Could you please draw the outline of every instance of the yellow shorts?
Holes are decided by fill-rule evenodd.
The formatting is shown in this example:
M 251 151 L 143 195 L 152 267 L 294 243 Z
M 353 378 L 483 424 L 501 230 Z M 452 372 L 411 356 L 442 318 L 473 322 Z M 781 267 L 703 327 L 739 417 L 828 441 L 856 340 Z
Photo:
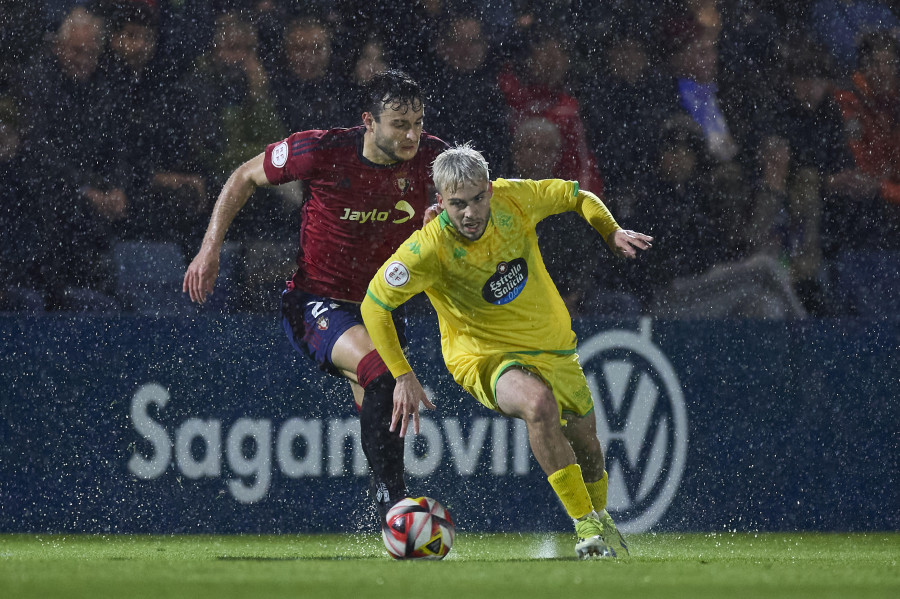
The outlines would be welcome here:
M 538 376 L 549 386 L 555 396 L 559 411 L 561 424 L 565 424 L 564 414 L 581 417 L 590 413 L 594 406 L 592 397 L 576 353 L 562 354 L 543 352 L 538 354 L 522 353 L 513 353 L 491 354 L 482 356 L 468 355 L 458 356 L 452 366 L 448 364 L 455 380 L 481 403 L 490 409 L 500 412 L 496 399 L 496 385 L 499 378 L 508 368 L 517 367 L 524 368 Z

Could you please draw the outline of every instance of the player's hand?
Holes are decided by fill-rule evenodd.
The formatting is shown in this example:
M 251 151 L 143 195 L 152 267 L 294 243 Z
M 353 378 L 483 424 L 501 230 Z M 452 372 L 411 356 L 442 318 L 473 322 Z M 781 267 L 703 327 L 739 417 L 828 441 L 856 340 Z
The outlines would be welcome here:
M 425 211 L 423 218 L 423 227 L 436 218 L 438 217 L 443 210 L 438 204 L 431 204 Z
M 212 293 L 219 270 L 219 252 L 201 249 L 189 266 L 185 274 L 183 284 L 183 292 L 189 293 L 191 300 L 200 304 L 204 303 L 208 295 Z
M 629 230 L 618 229 L 610 236 L 609 245 L 617 256 L 632 259 L 636 258 L 638 250 L 646 250 L 652 247 L 653 238 L 644 234 Z
M 419 403 L 423 403 L 427 409 L 434 410 L 435 406 L 428 398 L 423 388 L 412 371 L 397 377 L 393 396 L 394 400 L 392 418 L 389 430 L 394 433 L 399 422 L 400 427 L 399 436 L 405 438 L 410 417 L 413 421 L 413 429 L 415 433 L 419 434 Z

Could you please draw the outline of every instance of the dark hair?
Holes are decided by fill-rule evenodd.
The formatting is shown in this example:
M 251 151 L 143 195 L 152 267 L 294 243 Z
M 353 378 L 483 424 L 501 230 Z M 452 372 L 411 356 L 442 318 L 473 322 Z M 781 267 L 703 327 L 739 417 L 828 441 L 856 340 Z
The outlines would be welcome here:
M 398 110 L 402 108 L 414 111 L 419 110 L 424 104 L 423 92 L 419 84 L 403 71 L 393 69 L 377 73 L 373 77 L 364 87 L 362 100 L 364 111 L 370 112 L 377 121 L 384 110 L 389 107 Z

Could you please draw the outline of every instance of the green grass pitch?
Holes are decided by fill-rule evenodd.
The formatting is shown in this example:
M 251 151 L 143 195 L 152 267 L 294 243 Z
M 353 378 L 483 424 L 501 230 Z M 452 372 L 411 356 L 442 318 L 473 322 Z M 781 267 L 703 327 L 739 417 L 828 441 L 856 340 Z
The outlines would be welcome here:
M 395 561 L 388 557 L 377 535 L 167 536 L 123 535 L 0 535 L 0 599 L 87 598 L 261 598 L 274 597 L 379 599 L 488 598 L 492 599 L 573 598 L 645 599 L 653 597 L 704 599 L 843 598 L 900 598 L 900 533 L 846 534 L 783 533 L 647 534 L 629 536 L 633 556 L 623 560 L 576 561 L 573 557 L 574 535 L 552 534 L 492 534 L 460 533 L 449 556 L 441 562 Z

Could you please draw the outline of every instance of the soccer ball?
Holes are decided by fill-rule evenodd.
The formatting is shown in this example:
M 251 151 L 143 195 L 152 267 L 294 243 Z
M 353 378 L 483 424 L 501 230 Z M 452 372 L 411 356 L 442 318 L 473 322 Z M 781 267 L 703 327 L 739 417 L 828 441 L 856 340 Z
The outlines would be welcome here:
M 396 559 L 441 559 L 448 554 L 453 544 L 455 529 L 450 513 L 436 500 L 426 497 L 406 498 L 397 503 L 388 511 L 385 525 L 382 529 L 383 541 L 390 555 Z

